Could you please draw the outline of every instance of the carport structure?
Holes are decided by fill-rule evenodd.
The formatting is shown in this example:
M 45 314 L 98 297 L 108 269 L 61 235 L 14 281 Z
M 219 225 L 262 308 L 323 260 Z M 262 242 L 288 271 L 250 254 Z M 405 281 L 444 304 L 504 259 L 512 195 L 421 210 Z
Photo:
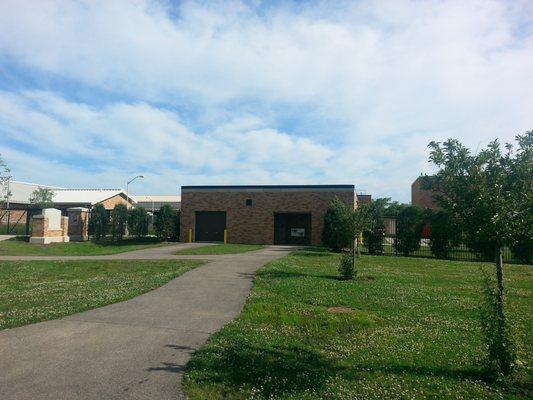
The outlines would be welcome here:
M 265 185 L 243 186 L 182 186 L 181 221 L 182 240 L 217 242 L 224 242 L 225 232 L 229 243 L 316 245 L 320 245 L 325 213 L 331 201 L 336 198 L 346 203 L 349 207 L 354 208 L 357 203 L 353 185 Z

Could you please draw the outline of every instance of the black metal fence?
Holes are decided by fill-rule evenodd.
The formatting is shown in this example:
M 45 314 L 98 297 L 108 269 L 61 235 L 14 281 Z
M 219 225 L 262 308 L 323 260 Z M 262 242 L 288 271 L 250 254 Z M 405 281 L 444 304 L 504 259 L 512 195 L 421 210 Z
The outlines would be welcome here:
M 32 217 L 41 211 L 38 209 L 29 208 L 27 209 L 18 209 L 10 210 L 0 209 L 0 235 L 30 235 L 31 233 Z
M 430 258 L 440 258 L 453 260 L 470 261 L 494 261 L 493 259 L 489 259 L 481 253 L 469 248 L 466 244 L 460 243 L 455 245 L 450 248 L 445 257 L 441 256 L 437 257 L 433 253 L 431 249 L 430 228 L 429 226 L 424 227 L 419 243 L 419 247 L 411 251 L 407 254 L 402 253 L 397 245 L 398 236 L 397 235 L 397 220 L 396 216 L 387 216 L 385 219 L 385 224 L 384 234 L 381 242 L 381 246 L 377 246 L 379 251 L 377 253 L 374 248 L 372 252 L 374 254 L 398 256 L 423 257 Z M 503 247 L 503 256 L 504 262 L 511 263 L 524 263 L 524 260 L 520 260 L 508 247 Z M 368 244 L 363 235 L 363 242 L 359 244 L 359 251 L 364 254 L 371 254 Z

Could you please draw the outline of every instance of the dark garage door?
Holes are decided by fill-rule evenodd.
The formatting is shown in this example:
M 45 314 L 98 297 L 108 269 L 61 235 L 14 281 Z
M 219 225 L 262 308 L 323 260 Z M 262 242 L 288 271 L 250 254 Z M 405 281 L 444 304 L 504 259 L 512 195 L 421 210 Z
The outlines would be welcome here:
M 281 245 L 287 244 L 290 245 L 309 245 L 311 242 L 311 214 L 307 213 L 274 213 L 274 243 Z
M 195 241 L 224 241 L 224 231 L 226 228 L 226 212 L 216 211 L 197 211 L 195 214 L 196 219 L 195 234 Z

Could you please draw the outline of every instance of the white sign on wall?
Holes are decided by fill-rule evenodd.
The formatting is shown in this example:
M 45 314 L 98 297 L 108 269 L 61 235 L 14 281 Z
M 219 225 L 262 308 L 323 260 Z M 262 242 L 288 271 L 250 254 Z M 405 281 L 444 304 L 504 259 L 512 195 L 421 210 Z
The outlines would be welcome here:
M 291 228 L 291 237 L 305 237 L 305 229 L 303 228 Z

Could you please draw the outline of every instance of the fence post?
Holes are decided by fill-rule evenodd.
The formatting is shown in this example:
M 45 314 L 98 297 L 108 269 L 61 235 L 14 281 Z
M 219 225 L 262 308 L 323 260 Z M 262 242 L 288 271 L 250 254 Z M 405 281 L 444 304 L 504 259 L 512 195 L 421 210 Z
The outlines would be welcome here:
M 396 210 L 395 214 L 394 225 L 394 238 L 393 243 L 395 255 L 396 256 L 398 255 L 397 246 L 397 227 L 398 217 L 398 213 Z
M 355 260 L 355 251 L 357 240 L 355 236 L 352 245 L 352 264 L 354 271 L 354 276 L 356 275 Z

